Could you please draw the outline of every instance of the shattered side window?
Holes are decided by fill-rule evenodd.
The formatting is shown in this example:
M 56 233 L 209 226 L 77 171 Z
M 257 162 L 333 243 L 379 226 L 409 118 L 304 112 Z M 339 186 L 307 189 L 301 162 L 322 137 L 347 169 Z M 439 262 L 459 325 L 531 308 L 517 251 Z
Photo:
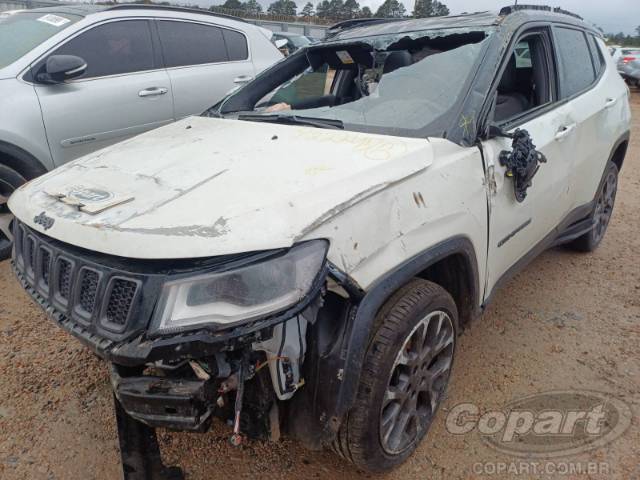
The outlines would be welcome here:
M 252 113 L 268 115 L 277 112 L 279 116 L 295 115 L 342 122 L 345 129 L 385 133 L 389 131 L 400 134 L 422 131 L 449 112 L 466 93 L 466 86 L 493 31 L 466 31 L 452 29 L 448 30 L 414 32 L 381 37 L 355 39 L 350 42 L 313 46 L 305 52 L 306 57 L 295 60 L 302 65 L 274 88 L 257 96 L 258 100 L 251 103 Z M 259 81 L 248 90 L 252 93 L 259 87 Z M 232 100 L 229 104 L 244 104 Z
M 281 103 L 285 103 L 290 105 L 294 105 L 305 100 L 309 100 L 330 94 L 333 81 L 335 77 L 335 70 L 330 69 L 327 64 L 324 64 L 316 70 L 309 66 L 305 71 L 266 95 L 256 104 L 256 108 L 264 107 Z

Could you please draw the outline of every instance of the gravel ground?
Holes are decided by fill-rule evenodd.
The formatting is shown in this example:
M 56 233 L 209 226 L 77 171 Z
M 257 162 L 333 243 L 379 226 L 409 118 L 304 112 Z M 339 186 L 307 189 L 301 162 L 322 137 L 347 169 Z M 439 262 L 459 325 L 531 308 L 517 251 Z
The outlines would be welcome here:
M 568 475 L 563 478 L 591 478 L 640 479 L 640 358 L 638 351 L 640 336 L 640 121 L 640 92 L 633 92 L 635 138 L 625 163 L 616 210 L 607 236 L 598 252 L 586 256 L 559 249 L 546 252 L 499 293 L 487 313 L 462 336 L 449 395 L 426 440 L 405 465 L 382 479 L 455 479 L 478 478 L 477 463 L 510 462 L 518 460 L 488 448 L 476 433 L 460 436 L 450 435 L 445 428 L 445 413 L 460 402 L 474 402 L 483 410 L 501 408 L 511 400 L 532 393 L 562 389 L 585 389 L 610 393 L 630 406 L 633 413 L 631 427 L 617 440 L 587 454 L 557 459 L 562 462 L 605 462 L 609 472 L 598 475 Z M 79 480 L 121 478 L 115 426 L 107 368 L 75 340 L 55 327 L 21 290 L 12 275 L 8 261 L 0 263 L 0 479 Z M 185 467 L 189 480 L 262 475 L 270 479 L 322 478 L 326 479 L 371 478 L 342 462 L 331 452 L 308 452 L 291 440 L 275 444 L 251 442 L 236 450 L 227 443 L 229 428 L 219 425 L 205 435 L 162 432 L 160 438 L 166 461 Z M 513 478 L 513 473 L 485 476 L 489 478 Z M 522 473 L 519 478 L 534 478 L 531 474 Z

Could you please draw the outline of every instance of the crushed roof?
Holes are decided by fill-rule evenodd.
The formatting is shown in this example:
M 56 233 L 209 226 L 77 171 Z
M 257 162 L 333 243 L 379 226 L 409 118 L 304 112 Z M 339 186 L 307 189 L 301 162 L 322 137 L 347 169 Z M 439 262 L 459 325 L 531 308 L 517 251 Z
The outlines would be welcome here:
M 364 24 L 344 29 L 331 37 L 331 41 L 352 39 L 371 36 L 397 34 L 428 30 L 452 29 L 457 28 L 470 30 L 475 29 L 483 29 L 504 24 L 517 25 L 534 20 L 560 22 L 574 25 L 597 32 L 593 26 L 582 20 L 562 13 L 542 10 L 519 10 L 506 15 L 488 11 L 451 16 L 401 20 L 378 23 Z

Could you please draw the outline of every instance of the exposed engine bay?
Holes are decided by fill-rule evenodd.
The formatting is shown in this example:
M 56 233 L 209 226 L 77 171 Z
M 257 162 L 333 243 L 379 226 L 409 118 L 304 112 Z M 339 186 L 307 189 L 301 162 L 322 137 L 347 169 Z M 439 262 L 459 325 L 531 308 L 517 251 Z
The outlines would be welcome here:
M 323 410 L 323 402 L 333 394 L 333 387 L 326 377 L 326 366 L 340 349 L 340 337 L 344 335 L 345 319 L 352 307 L 346 290 L 328 276 L 326 284 L 308 307 L 293 317 L 266 330 L 221 346 L 215 353 L 200 358 L 171 361 L 160 360 L 140 367 L 127 367 L 112 363 L 111 376 L 115 399 L 122 460 L 125 470 L 147 474 L 151 471 L 152 478 L 167 479 L 183 479 L 182 472 L 178 467 L 166 467 L 162 462 L 155 432 L 156 428 L 197 432 L 207 432 L 215 418 L 229 426 L 229 443 L 240 446 L 246 438 L 276 442 L 284 435 L 294 437 L 311 449 L 319 449 L 326 444 L 325 436 L 332 430 L 327 426 L 331 420 Z M 340 379 L 334 376 L 333 382 L 338 384 Z
M 214 354 L 200 358 L 171 361 L 160 360 L 142 367 L 124 367 L 113 363 L 112 380 L 115 394 L 129 415 L 149 426 L 191 431 L 206 431 L 214 416 L 233 426 L 233 444 L 239 444 L 243 435 L 263 439 L 277 439 L 279 435 L 279 424 L 278 401 L 289 400 L 304 383 L 302 368 L 306 351 L 306 335 L 308 326 L 316 321 L 317 308 L 309 307 L 303 312 L 288 320 L 273 327 L 271 337 L 261 341 L 248 344 L 238 351 L 225 351 L 224 347 Z

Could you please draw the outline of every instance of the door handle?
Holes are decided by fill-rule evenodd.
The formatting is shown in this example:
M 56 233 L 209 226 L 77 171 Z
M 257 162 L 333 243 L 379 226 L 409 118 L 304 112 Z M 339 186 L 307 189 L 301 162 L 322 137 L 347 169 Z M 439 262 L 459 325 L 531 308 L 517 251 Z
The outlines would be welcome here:
M 555 136 L 555 140 L 557 141 L 561 141 L 565 139 L 569 134 L 571 134 L 576 127 L 576 124 L 571 124 L 573 125 L 565 126 L 561 127 Z
M 252 76 L 248 75 L 240 75 L 233 80 L 233 82 L 237 84 L 242 83 L 246 83 L 252 80 L 253 78 Z
M 605 103 L 605 108 L 608 109 L 613 107 L 617 102 L 617 98 L 608 98 Z
M 144 89 L 138 92 L 139 97 L 146 97 L 162 95 L 166 94 L 168 91 L 168 89 L 164 87 L 149 87 L 151 88 Z

